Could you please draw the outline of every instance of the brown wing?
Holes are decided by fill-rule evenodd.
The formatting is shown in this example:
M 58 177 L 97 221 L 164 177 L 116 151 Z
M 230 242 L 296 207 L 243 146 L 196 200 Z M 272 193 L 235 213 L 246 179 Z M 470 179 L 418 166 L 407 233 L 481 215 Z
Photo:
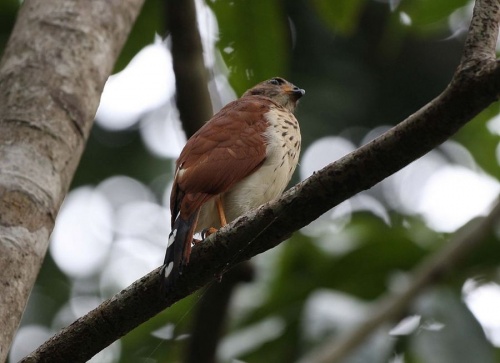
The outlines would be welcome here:
M 263 116 L 274 103 L 263 97 L 253 96 L 239 99 L 227 105 L 189 139 L 177 162 L 177 171 L 171 198 L 171 208 L 172 216 L 174 220 L 180 210 L 182 216 L 188 216 L 193 213 L 211 198 L 230 189 L 233 185 L 252 173 L 266 158 L 266 142 L 264 133 L 269 125 Z

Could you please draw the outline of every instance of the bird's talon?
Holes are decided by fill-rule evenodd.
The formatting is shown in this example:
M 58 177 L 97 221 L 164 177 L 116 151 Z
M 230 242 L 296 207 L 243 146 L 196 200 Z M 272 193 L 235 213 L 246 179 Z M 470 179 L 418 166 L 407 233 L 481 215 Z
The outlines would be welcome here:
M 212 234 L 216 233 L 219 230 L 213 227 L 208 227 L 210 228 L 206 228 L 201 232 L 202 240 L 202 241 L 209 237 Z

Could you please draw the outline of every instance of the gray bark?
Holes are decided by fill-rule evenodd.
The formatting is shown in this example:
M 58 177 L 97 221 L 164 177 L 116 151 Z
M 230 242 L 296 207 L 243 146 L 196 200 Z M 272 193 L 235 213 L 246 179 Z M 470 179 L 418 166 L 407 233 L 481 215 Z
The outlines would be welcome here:
M 5 361 L 9 348 L 47 249 L 49 237 L 59 208 L 68 189 L 81 155 L 95 115 L 102 89 L 144 0 L 99 1 L 75 0 L 26 0 L 22 5 L 14 28 L 0 64 L 0 325 L 0 362 Z

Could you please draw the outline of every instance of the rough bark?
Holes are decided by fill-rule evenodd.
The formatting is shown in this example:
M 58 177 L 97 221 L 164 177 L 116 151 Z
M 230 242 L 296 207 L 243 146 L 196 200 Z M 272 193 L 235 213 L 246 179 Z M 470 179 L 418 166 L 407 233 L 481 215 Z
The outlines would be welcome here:
M 500 17 L 498 0 L 477 0 L 475 10 L 462 61 L 449 86 L 437 97 L 414 114 L 375 140 L 319 171 L 284 194 L 281 198 L 245 215 L 221 230 L 193 249 L 190 263 L 175 286 L 164 296 L 161 291 L 161 279 L 158 268 L 55 335 L 22 362 L 77 362 L 88 359 L 113 341 L 175 302 L 188 295 L 237 264 L 271 248 L 282 242 L 294 231 L 306 225 L 336 205 L 359 192 L 368 189 L 431 150 L 453 135 L 457 130 L 498 98 L 500 87 L 500 72 L 495 56 L 495 45 Z M 79 354 L 75 356 L 75 347 L 81 347 Z
M 98 104 L 102 89 L 144 0 L 105 1 L 67 0 L 26 0 L 21 7 L 16 23 L 0 64 L 0 319 L 0 362 L 4 361 L 31 290 L 46 252 L 49 238 L 58 210 L 65 195 L 83 150 Z

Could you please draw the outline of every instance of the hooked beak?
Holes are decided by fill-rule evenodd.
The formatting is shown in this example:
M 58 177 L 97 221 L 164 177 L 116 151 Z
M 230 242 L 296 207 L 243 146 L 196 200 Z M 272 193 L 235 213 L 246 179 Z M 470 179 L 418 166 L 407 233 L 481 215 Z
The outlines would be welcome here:
M 305 93 L 305 90 L 300 88 L 296 86 L 290 86 L 287 90 L 286 88 L 286 92 L 292 95 L 292 97 L 296 100 L 300 99 Z
M 294 87 L 293 92 L 294 95 L 296 95 L 297 99 L 300 98 L 305 95 L 305 90 L 303 89 L 297 88 L 299 87 Z

